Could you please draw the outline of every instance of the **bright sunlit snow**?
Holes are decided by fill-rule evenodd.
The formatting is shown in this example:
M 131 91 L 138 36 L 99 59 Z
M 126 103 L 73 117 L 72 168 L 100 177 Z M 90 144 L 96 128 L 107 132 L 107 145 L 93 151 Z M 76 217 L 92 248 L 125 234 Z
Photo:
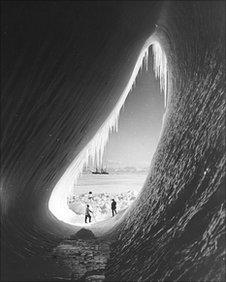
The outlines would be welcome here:
M 112 217 L 111 208 L 111 199 L 114 199 L 117 203 L 117 212 L 123 211 L 127 209 L 130 205 L 136 198 L 137 192 L 133 190 L 128 190 L 127 192 L 119 193 L 92 193 L 91 195 L 88 193 L 71 195 L 68 199 L 68 205 L 70 209 L 74 212 L 74 216 L 72 220 L 74 224 L 84 225 L 84 217 L 86 205 L 89 204 L 89 207 L 92 212 L 91 214 L 92 218 L 92 223 L 104 220 Z

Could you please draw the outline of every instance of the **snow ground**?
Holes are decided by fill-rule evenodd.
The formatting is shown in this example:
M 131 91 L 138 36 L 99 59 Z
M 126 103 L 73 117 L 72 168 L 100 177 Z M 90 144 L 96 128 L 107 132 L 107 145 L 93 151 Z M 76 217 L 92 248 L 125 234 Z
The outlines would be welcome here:
M 111 218 L 112 217 L 111 208 L 111 199 L 115 199 L 117 203 L 117 212 L 120 212 L 120 214 L 128 208 L 136 198 L 137 192 L 133 190 L 130 190 L 123 193 L 100 193 L 91 194 L 87 193 L 78 195 L 71 196 L 68 200 L 68 204 L 69 208 L 73 211 L 75 215 L 73 219 L 73 223 L 79 226 L 88 227 L 92 227 L 95 223 L 102 222 Z M 85 223 L 84 220 L 85 209 L 87 204 L 89 204 L 89 207 L 93 214 L 91 214 L 92 218 L 92 223 Z M 119 216 L 115 216 L 115 220 L 119 218 Z

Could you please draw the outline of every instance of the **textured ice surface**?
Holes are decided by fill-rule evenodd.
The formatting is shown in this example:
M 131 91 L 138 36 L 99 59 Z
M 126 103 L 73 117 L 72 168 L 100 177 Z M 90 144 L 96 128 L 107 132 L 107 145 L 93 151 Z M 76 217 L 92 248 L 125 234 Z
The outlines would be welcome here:
M 164 38 L 169 44 L 169 48 L 165 49 L 172 76 L 173 89 L 168 100 L 166 123 L 144 188 L 130 212 L 125 215 L 121 224 L 114 228 L 115 241 L 111 248 L 110 260 L 107 269 L 107 281 L 225 281 L 225 90 L 225 9 L 223 1 L 158 1 L 162 7 L 160 16 L 154 17 L 152 1 L 143 1 L 142 5 L 135 3 L 136 9 L 130 9 L 134 1 L 122 2 L 128 13 L 122 22 L 121 6 L 117 2 L 117 11 L 105 13 L 113 26 L 119 27 L 111 49 L 107 44 L 103 52 L 102 44 L 112 37 L 112 33 L 107 37 L 99 26 L 108 31 L 108 21 L 96 17 L 96 11 L 101 9 L 103 1 L 95 5 L 86 2 L 82 7 L 93 8 L 91 20 L 84 16 L 83 8 L 75 2 L 67 1 L 65 7 L 74 3 L 70 13 L 59 5 L 46 1 L 34 6 L 20 1 L 18 5 L 4 2 L 13 17 L 3 17 L 3 70 L 2 113 L 3 121 L 1 198 L 2 202 L 2 264 L 1 272 L 4 281 L 48 281 L 55 277 L 60 266 L 54 262 L 53 276 L 41 277 L 49 267 L 49 257 L 40 264 L 40 257 L 55 244 L 57 237 L 70 235 L 75 227 L 56 220 L 48 208 L 48 202 L 52 189 L 71 160 L 71 154 L 80 152 L 82 144 L 87 144 L 95 132 L 97 119 L 106 118 L 119 93 L 106 92 L 114 83 L 118 84 L 122 74 L 132 69 L 131 61 L 120 59 L 128 54 L 131 59 L 145 36 L 152 31 L 152 22 L 157 22 Z M 104 223 L 111 229 L 118 220 L 115 216 Z M 92 31 L 97 38 L 91 45 L 86 30 Z M 103 235 L 103 223 L 99 222 L 95 231 Z M 110 69 L 112 65 L 115 70 L 113 77 L 106 75 L 106 69 Z M 79 13 L 80 24 L 72 25 L 78 19 L 74 15 L 75 8 Z M 94 92 L 86 84 L 87 79 L 93 82 Z M 105 81 L 110 81 L 110 87 L 104 87 Z M 138 14 L 140 7 L 145 13 Z M 54 14 L 61 17 L 54 20 Z M 53 12 L 58 5 L 58 13 Z M 108 106 L 104 114 L 105 102 Z M 99 54 L 93 60 L 93 54 Z M 112 5 L 110 1 L 104 6 Z M 87 47 L 84 51 L 80 45 Z M 78 39 L 84 40 L 81 45 Z

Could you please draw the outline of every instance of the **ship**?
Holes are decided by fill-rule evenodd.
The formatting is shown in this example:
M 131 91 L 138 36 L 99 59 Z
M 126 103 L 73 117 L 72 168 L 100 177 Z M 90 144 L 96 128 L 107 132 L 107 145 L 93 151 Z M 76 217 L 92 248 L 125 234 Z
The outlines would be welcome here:
M 109 174 L 105 168 L 105 171 L 102 167 L 101 170 L 97 170 L 99 169 L 97 167 L 95 171 L 92 171 L 92 174 L 105 174 L 105 175 Z

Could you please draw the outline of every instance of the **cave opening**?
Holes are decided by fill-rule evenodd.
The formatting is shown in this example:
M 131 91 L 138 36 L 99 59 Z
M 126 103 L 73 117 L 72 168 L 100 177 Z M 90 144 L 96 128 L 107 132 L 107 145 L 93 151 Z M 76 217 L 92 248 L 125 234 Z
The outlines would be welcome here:
M 154 40 L 152 35 L 145 43 L 141 51 L 129 81 L 114 109 L 93 138 L 74 160 L 56 186 L 51 195 L 49 202 L 49 209 L 56 218 L 64 222 L 77 226 L 89 226 L 99 222 L 105 221 L 110 219 L 116 221 L 120 219 L 125 212 L 131 205 L 137 197 L 143 186 L 149 170 L 151 160 L 156 149 L 163 125 L 166 104 L 167 80 L 167 63 L 166 56 L 159 42 Z M 88 204 L 92 213 L 92 219 L 91 223 L 85 223 L 85 211 Z M 112 219 L 111 202 L 112 198 L 116 200 L 118 213 Z M 164 95 L 159 95 L 163 92 Z
M 145 69 L 139 71 L 135 86 L 126 100 L 120 115 L 117 132 L 112 132 L 106 145 L 104 150 L 102 163 L 99 167 L 97 163 L 90 160 L 87 165 L 83 170 L 82 174 L 74 184 L 73 188 L 69 194 L 67 200 L 68 207 L 75 213 L 72 223 L 86 226 L 90 225 L 87 220 L 87 224 L 84 223 L 84 213 L 87 203 L 93 212 L 92 217 L 92 223 L 108 219 L 112 217 L 111 205 L 112 199 L 115 199 L 117 206 L 117 218 L 123 214 L 137 197 L 144 183 L 147 176 L 151 160 L 155 151 L 158 141 L 162 124 L 162 118 L 164 111 L 164 104 L 163 97 L 160 93 L 159 82 L 155 77 L 152 68 L 149 67 L 147 72 Z M 154 63 L 152 61 L 153 57 L 149 56 L 148 66 Z

